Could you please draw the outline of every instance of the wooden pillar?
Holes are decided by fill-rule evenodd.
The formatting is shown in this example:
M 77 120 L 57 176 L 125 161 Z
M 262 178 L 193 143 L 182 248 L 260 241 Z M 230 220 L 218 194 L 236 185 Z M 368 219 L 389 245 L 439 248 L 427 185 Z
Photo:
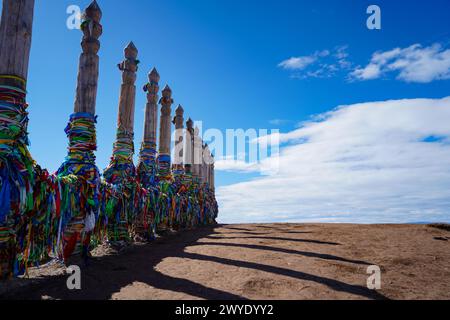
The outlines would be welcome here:
M 93 229 L 93 224 L 86 225 L 87 221 L 95 220 L 95 213 L 99 211 L 100 183 L 100 174 L 95 162 L 95 153 L 97 149 L 96 132 L 96 115 L 95 117 L 98 78 L 99 74 L 99 58 L 97 54 L 100 48 L 99 38 L 103 30 L 100 21 L 102 17 L 102 12 L 95 0 L 85 10 L 81 27 L 83 34 L 81 44 L 82 52 L 79 59 L 78 75 L 74 111 L 65 130 L 69 140 L 68 155 L 65 161 L 57 171 L 59 177 L 74 175 L 82 178 L 72 182 L 68 182 L 71 186 L 71 192 L 84 195 L 85 202 L 72 203 L 71 219 L 64 232 L 64 237 L 72 239 L 64 243 L 68 246 L 64 248 L 64 259 L 69 258 L 73 250 L 69 243 L 75 240 L 83 233 L 88 236 Z M 83 251 L 88 251 L 87 246 Z
M 195 127 L 193 137 L 193 177 L 196 182 L 200 182 L 201 175 L 202 153 L 202 140 L 200 136 L 199 135 L 199 131 L 198 127 Z
M 28 121 L 27 114 L 26 94 L 28 71 L 32 34 L 34 7 L 34 0 L 3 0 L 2 11 L 0 25 L 0 119 L 1 145 L 0 152 L 0 189 L 6 188 L 0 194 L 0 230 L 3 235 L 0 239 L 0 282 L 5 278 L 11 275 L 19 275 L 27 261 L 19 261 L 15 259 L 26 246 L 28 240 L 22 236 L 32 230 L 23 229 L 21 235 L 17 235 L 17 219 L 20 218 L 20 225 L 26 228 L 33 228 L 28 222 L 29 217 L 34 216 L 33 208 L 27 205 L 28 198 L 33 196 L 33 190 L 35 186 L 36 168 L 27 147 L 28 141 L 27 127 Z M 28 189 L 25 198 L 22 191 Z M 16 269 L 13 265 L 17 262 Z
M 159 84 L 160 76 L 154 67 L 148 76 L 149 82 L 144 87 L 144 92 L 147 92 L 147 101 L 144 120 L 144 134 L 139 157 L 138 175 L 141 183 L 144 187 L 148 187 L 154 184 L 154 180 L 156 172 L 156 143 L 157 127 L 158 111 L 157 106 L 158 100 Z
M 34 7 L 35 0 L 4 0 L 3 3 L 0 30 L 0 85 L 10 86 L 26 90 L 26 85 L 32 36 L 32 31 Z
M 161 107 L 160 126 L 159 146 L 158 163 L 158 175 L 160 180 L 167 180 L 171 179 L 170 165 L 171 161 L 170 156 L 171 130 L 171 105 L 173 104 L 172 93 L 170 88 L 167 84 L 162 93 L 162 97 L 160 100 Z
M 214 192 L 215 188 L 215 168 L 214 159 L 213 157 L 213 161 L 211 165 L 211 175 L 210 179 L 211 181 L 210 186 L 211 184 L 211 188 Z
M 208 144 L 207 146 L 206 144 L 206 148 L 205 165 L 206 169 L 205 170 L 205 183 L 208 185 L 210 185 L 210 178 L 211 160 L 211 155 Z
M 85 16 L 81 26 L 83 33 L 83 38 L 81 43 L 82 51 L 79 61 L 79 68 L 75 102 L 74 109 L 74 113 L 89 113 L 95 116 L 98 77 L 99 75 L 99 58 L 97 54 L 100 48 L 100 42 L 98 40 L 102 33 L 102 27 L 100 23 L 102 13 L 96 1 L 93 1 L 85 11 Z
M 107 182 L 115 184 L 123 183 L 124 181 L 135 177 L 135 168 L 133 163 L 134 145 L 133 141 L 134 137 L 134 124 L 135 102 L 136 86 L 135 88 L 136 74 L 138 67 L 138 62 L 137 58 L 138 50 L 131 41 L 124 50 L 125 59 L 117 65 L 122 74 L 122 82 L 120 91 L 118 115 L 117 135 L 110 165 L 104 172 L 104 176 Z
M 122 83 L 120 93 L 118 120 L 118 128 L 127 132 L 132 133 L 134 132 L 134 122 L 135 100 L 136 89 L 135 84 L 136 78 L 136 74 L 138 67 L 138 62 L 137 57 L 138 51 L 133 42 L 130 42 L 124 50 L 125 60 L 118 65 L 119 70 L 122 71 Z
M 172 169 L 174 174 L 178 176 L 184 174 L 183 158 L 184 144 L 183 140 L 184 122 L 184 110 L 180 104 L 176 110 L 176 114 L 173 120 L 173 124 L 175 125 L 175 148 L 173 165 Z
M 189 175 L 192 175 L 193 171 L 193 139 L 194 135 L 193 122 L 191 118 L 190 117 L 186 123 L 186 126 L 184 150 L 184 159 L 185 173 Z
M 100 23 L 102 13 L 96 1 L 94 1 L 86 8 L 81 28 L 83 35 L 81 45 L 82 51 L 79 61 L 79 65 L 74 112 L 71 116 L 68 126 L 65 130 L 69 140 L 68 155 L 65 162 L 59 169 L 57 173 L 64 176 L 72 174 L 79 175 L 84 175 L 86 179 L 90 180 L 91 185 L 99 183 L 98 170 L 95 166 L 95 156 L 93 152 L 97 150 L 96 139 L 96 119 L 95 115 L 99 62 L 99 58 L 97 54 L 100 48 L 99 38 L 102 33 L 102 27 Z M 88 170 L 81 170 L 78 164 L 88 165 L 92 167 Z
M 205 144 L 203 144 L 202 148 L 202 152 L 201 171 L 201 182 L 202 184 L 206 184 L 207 179 L 206 164 L 207 166 L 206 160 L 207 162 L 207 145 Z

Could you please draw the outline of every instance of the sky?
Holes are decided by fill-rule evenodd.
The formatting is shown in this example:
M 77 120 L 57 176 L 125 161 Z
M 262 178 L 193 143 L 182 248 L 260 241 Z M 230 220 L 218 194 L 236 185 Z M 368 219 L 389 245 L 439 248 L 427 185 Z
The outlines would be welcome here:
M 132 40 L 139 51 L 140 67 L 137 80 L 135 143 L 137 149 L 142 138 L 145 95 L 141 90 L 152 67 L 156 67 L 161 75 L 161 88 L 167 83 L 172 88 L 175 105 L 182 104 L 186 116 L 203 123 L 203 129 L 276 129 L 281 143 L 278 154 L 251 166 L 232 158 L 233 153 L 216 160 L 216 191 L 220 208 L 220 222 L 302 222 L 306 221 L 370 223 L 399 222 L 450 221 L 450 28 L 448 0 L 410 1 L 369 1 L 361 0 L 317 1 L 195 0 L 189 1 L 97 0 L 103 12 L 98 95 L 97 99 L 98 129 L 97 163 L 100 169 L 107 167 L 114 143 L 121 76 L 116 64 L 123 60 L 123 48 Z M 63 130 L 73 109 L 81 36 L 80 31 L 66 28 L 69 5 L 88 6 L 89 0 L 46 0 L 36 2 L 28 87 L 30 151 L 41 166 L 55 172 L 66 156 L 67 139 Z M 374 3 L 381 9 L 381 30 L 367 29 L 367 8 Z M 261 169 L 276 162 L 278 170 L 269 174 Z

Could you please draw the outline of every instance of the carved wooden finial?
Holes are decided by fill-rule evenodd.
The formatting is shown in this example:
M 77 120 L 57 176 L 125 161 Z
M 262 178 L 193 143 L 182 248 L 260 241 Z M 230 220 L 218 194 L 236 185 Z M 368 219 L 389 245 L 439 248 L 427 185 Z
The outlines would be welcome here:
M 184 113 L 184 110 L 182 106 L 180 105 L 179 104 L 176 110 L 176 115 L 181 115 L 181 117 Z
M 192 119 L 190 118 L 189 118 L 186 123 L 186 127 L 189 129 L 193 129 L 193 124 L 194 124 Z
M 136 47 L 132 41 L 131 41 L 124 50 L 126 60 L 127 59 L 131 59 L 135 60 L 137 57 L 138 51 Z
M 162 93 L 164 98 L 171 98 L 172 92 L 171 88 L 167 85 L 166 85 L 163 90 Z
M 85 12 L 86 18 L 92 19 L 94 21 L 98 23 L 99 23 L 102 17 L 102 12 L 96 0 L 95 0 L 86 8 Z
M 160 80 L 160 76 L 156 68 L 154 67 L 151 71 L 148 76 L 150 82 L 158 83 Z

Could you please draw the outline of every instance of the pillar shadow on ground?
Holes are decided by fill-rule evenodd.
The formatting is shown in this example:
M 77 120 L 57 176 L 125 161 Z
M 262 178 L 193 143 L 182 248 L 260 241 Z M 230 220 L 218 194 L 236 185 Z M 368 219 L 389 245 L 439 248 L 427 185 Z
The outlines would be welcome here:
M 134 246 L 122 254 L 94 258 L 89 267 L 82 269 L 82 290 L 69 291 L 66 286 L 67 276 L 60 276 L 44 277 L 39 283 L 4 298 L 9 299 L 23 299 L 36 300 L 46 296 L 56 299 L 96 299 L 100 300 L 109 299 L 124 288 L 137 282 L 159 289 L 182 293 L 195 297 L 204 299 L 227 300 L 246 299 L 245 297 L 218 289 L 208 287 L 185 278 L 179 278 L 166 275 L 156 270 L 157 265 L 166 258 L 193 259 L 191 260 L 210 262 L 256 270 L 322 284 L 336 291 L 348 293 L 371 299 L 387 299 L 381 294 L 362 286 L 349 284 L 341 281 L 285 268 L 262 264 L 194 253 L 185 252 L 186 247 L 208 245 L 197 240 L 212 238 L 217 240 L 222 238 L 213 236 L 219 226 L 213 226 L 178 233 L 156 241 L 153 244 Z M 310 257 L 366 264 L 364 261 L 351 260 L 340 257 L 318 253 L 306 252 L 255 245 L 239 244 L 240 247 L 261 250 L 269 250 L 292 254 L 300 254 Z M 304 239 L 274 238 L 280 241 L 304 241 Z M 311 242 L 322 244 L 336 244 L 307 239 Z M 249 237 L 236 237 L 243 240 Z M 213 245 L 225 245 L 220 242 Z M 255 237 L 265 239 L 267 237 Z
M 324 285 L 336 291 L 348 293 L 360 296 L 365 298 L 379 300 L 385 300 L 389 299 L 382 294 L 363 286 L 349 284 L 341 281 L 320 276 L 314 275 L 299 271 L 251 262 L 235 260 L 193 253 L 184 253 L 181 257 L 208 262 L 213 262 L 244 268 L 258 270 L 279 275 L 281 275 L 297 279 L 309 281 Z
M 240 236 L 228 237 L 227 237 L 211 235 L 206 237 L 206 238 L 215 240 L 220 239 L 261 239 L 265 240 L 286 241 L 298 242 L 313 243 L 317 244 L 334 245 L 340 245 L 340 243 L 324 241 L 310 239 L 306 239 L 286 238 L 282 237 L 260 236 L 246 236 L 238 237 Z
M 304 251 L 275 247 L 259 245 L 249 244 L 226 243 L 220 242 L 202 242 L 204 241 L 193 244 L 196 246 L 206 245 L 213 246 L 220 246 L 229 247 L 244 248 L 258 250 L 271 251 L 295 255 L 299 255 L 307 257 L 317 258 L 327 260 L 333 260 L 337 261 L 357 264 L 368 265 L 372 265 L 372 263 L 360 260 L 349 259 L 333 255 L 314 252 Z
M 70 291 L 66 287 L 67 276 L 51 276 L 42 278 L 37 284 L 5 297 L 3 299 L 14 299 L 39 300 L 43 297 L 49 297 L 53 299 L 74 300 L 100 300 L 111 299 L 113 294 L 118 292 L 125 287 L 136 282 L 140 282 L 158 289 L 180 292 L 199 298 L 222 300 L 234 300 L 246 298 L 230 293 L 201 285 L 187 279 L 172 277 L 159 272 L 155 268 L 164 258 L 173 257 L 182 257 L 185 247 L 193 244 L 199 239 L 215 232 L 213 227 L 203 227 L 195 230 L 183 232 L 158 240 L 151 244 L 131 247 L 125 253 L 93 258 L 89 267 L 82 268 L 82 289 Z

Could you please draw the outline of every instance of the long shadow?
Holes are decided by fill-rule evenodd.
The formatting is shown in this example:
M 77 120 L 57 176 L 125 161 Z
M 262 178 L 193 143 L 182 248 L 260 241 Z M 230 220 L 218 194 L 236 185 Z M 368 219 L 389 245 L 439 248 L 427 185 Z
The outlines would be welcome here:
M 294 234 L 311 233 L 313 232 L 308 231 L 293 231 L 280 228 L 271 227 L 265 226 L 256 226 L 256 228 L 264 228 L 268 230 L 273 230 L 274 232 L 281 233 Z M 240 231 L 239 233 L 248 234 L 267 234 L 267 232 L 257 232 L 253 229 L 234 227 L 224 226 L 221 228 L 226 229 Z M 233 233 L 231 232 L 226 232 L 229 233 Z
M 328 260 L 332 260 L 351 263 L 358 264 L 367 265 L 371 265 L 373 264 L 365 261 L 349 259 L 333 255 L 313 252 L 295 250 L 275 247 L 258 245 L 248 244 L 225 243 L 221 242 L 198 242 L 192 245 L 196 246 L 205 245 L 244 248 L 259 250 L 271 251 L 290 254 L 296 255 L 300 255 L 308 257 L 317 258 Z
M 249 237 L 244 237 L 246 236 L 240 237 L 226 237 L 220 236 L 222 237 L 214 236 L 208 236 L 205 238 L 212 239 L 261 239 L 266 240 L 287 241 L 299 242 L 312 243 L 318 244 L 335 245 L 340 245 L 340 243 L 323 241 L 310 239 L 295 239 L 291 238 L 275 237 L 255 236 Z
M 157 245 L 142 245 L 130 247 L 127 251 L 121 254 L 94 258 L 90 267 L 82 268 L 82 290 L 69 291 L 66 286 L 67 276 L 56 277 L 52 276 L 44 277 L 35 285 L 13 293 L 9 296 L 1 297 L 5 299 L 19 299 L 38 300 L 45 296 L 55 299 L 73 300 L 88 299 L 109 299 L 116 293 L 137 282 L 159 289 L 188 294 L 195 297 L 206 299 L 228 300 L 245 299 L 244 297 L 218 289 L 210 288 L 184 278 L 178 278 L 166 275 L 156 270 L 156 266 L 166 258 L 192 259 L 202 261 L 206 261 L 268 272 L 274 274 L 287 276 L 292 278 L 314 282 L 325 285 L 337 291 L 349 293 L 372 299 L 387 299 L 383 295 L 362 286 L 352 285 L 336 280 L 289 269 L 256 263 L 185 252 L 185 247 L 205 245 L 197 240 L 206 238 L 221 239 L 210 235 L 218 233 L 213 229 L 221 226 L 201 228 L 191 232 L 182 232 L 157 241 Z M 333 258 L 333 256 L 296 251 L 292 252 L 279 249 L 287 253 L 303 254 L 325 258 Z M 266 246 L 240 245 L 244 247 L 267 250 Z M 274 238 L 278 240 L 296 241 L 297 239 Z M 306 240 L 310 242 L 330 244 L 322 241 Z M 248 237 L 237 237 L 241 240 Z M 256 237 L 266 239 L 266 237 Z
M 230 259 L 193 253 L 186 253 L 182 254 L 184 258 L 200 260 L 201 261 L 213 262 L 245 268 L 258 270 L 266 272 L 285 276 L 297 279 L 315 282 L 325 285 L 336 291 L 344 292 L 361 296 L 369 299 L 386 300 L 389 298 L 377 292 L 369 289 L 363 286 L 348 284 L 344 282 L 324 277 L 314 275 L 302 272 L 273 266 L 255 263 L 246 261 L 232 260 Z
M 313 232 L 303 231 L 304 232 L 287 231 L 278 231 L 270 233 L 266 232 L 259 232 L 241 231 L 232 231 L 234 232 L 217 233 L 220 235 L 226 235 L 231 234 L 231 235 L 235 234 L 240 235 L 238 234 L 251 235 L 268 235 L 276 233 L 279 234 L 281 233 L 286 234 L 308 234 Z
M 236 227 L 222 226 L 223 229 L 237 230 L 242 231 L 253 231 L 252 229 L 244 228 Z
M 113 294 L 137 281 L 158 289 L 180 292 L 196 297 L 206 299 L 229 300 L 245 300 L 244 297 L 217 289 L 210 288 L 187 279 L 168 276 L 154 269 L 163 259 L 171 257 L 182 257 L 185 247 L 192 245 L 198 240 L 214 232 L 214 227 L 204 227 L 191 232 L 182 232 L 154 242 L 160 244 L 157 246 L 153 244 L 130 247 L 128 251 L 121 254 L 93 258 L 89 267 L 82 268 L 81 272 L 82 278 L 82 290 L 68 290 L 66 284 L 67 276 L 48 276 L 42 278 L 32 285 L 13 293 L 9 296 L 5 295 L 2 299 L 12 299 L 39 300 L 46 296 L 56 299 L 71 300 L 98 300 L 111 299 Z

